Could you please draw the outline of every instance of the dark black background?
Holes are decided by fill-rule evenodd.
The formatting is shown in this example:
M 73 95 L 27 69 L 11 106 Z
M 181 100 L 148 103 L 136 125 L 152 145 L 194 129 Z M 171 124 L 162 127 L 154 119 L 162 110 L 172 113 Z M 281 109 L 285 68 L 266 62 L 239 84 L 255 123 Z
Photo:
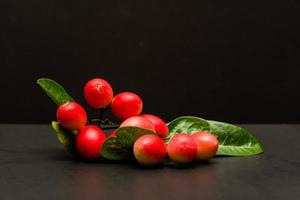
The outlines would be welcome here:
M 46 123 L 55 118 L 55 106 L 36 84 L 38 77 L 50 77 L 61 83 L 77 100 L 85 105 L 82 95 L 82 89 L 86 81 L 98 76 L 108 80 L 112 85 L 116 93 L 127 90 L 138 93 L 144 99 L 144 112 L 157 114 L 167 121 L 181 115 L 196 115 L 206 118 L 234 122 L 263 123 L 300 122 L 300 99 L 299 78 L 300 72 L 298 55 L 300 41 L 298 36 L 299 28 L 299 7 L 295 1 L 264 1 L 248 0 L 244 1 L 198 0 L 187 1 L 177 0 L 168 1 L 156 0 L 148 1 L 118 0 L 105 1 L 99 0 L 84 1 L 48 0 L 2 0 L 0 4 L 0 45 L 1 123 Z

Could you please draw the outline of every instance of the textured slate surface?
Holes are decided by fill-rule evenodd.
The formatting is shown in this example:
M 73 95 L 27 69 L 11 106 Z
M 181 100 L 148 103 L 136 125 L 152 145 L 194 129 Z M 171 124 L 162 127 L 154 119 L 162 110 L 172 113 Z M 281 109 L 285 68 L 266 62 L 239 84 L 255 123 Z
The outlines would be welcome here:
M 264 154 L 252 157 L 243 158 L 217 157 L 207 164 L 202 164 L 180 169 L 168 166 L 151 169 L 140 168 L 135 162 L 123 163 L 86 163 L 70 157 L 59 144 L 53 131 L 49 125 L 3 125 L 0 128 L 0 200 L 15 199 L 98 199 L 172 199 L 195 199 L 220 200 L 228 199 L 232 200 L 249 199 L 297 199 L 300 195 L 300 144 L 300 125 L 242 125 L 256 136 L 261 142 L 265 150 Z

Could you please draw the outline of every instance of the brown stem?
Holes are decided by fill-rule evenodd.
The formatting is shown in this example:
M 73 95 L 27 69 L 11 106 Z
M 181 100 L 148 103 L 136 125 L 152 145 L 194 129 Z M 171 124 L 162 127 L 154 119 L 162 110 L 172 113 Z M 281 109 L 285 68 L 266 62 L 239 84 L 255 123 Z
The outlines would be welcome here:
M 102 123 L 105 109 L 103 107 L 101 110 L 100 108 L 100 113 L 99 118 L 98 127 L 101 127 L 101 123 Z

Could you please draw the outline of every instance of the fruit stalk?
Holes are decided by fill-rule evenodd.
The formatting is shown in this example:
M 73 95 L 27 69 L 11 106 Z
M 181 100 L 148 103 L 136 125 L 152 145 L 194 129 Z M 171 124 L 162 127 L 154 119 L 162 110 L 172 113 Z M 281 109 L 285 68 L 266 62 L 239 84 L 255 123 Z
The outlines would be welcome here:
M 102 123 L 105 110 L 106 109 L 102 108 L 100 110 L 99 118 L 98 127 L 101 128 L 101 123 Z

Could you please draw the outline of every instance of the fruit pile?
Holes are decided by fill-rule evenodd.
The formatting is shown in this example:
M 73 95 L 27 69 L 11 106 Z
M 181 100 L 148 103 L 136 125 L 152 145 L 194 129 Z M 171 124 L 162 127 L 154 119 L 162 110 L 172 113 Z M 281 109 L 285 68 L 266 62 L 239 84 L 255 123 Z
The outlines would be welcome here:
M 96 78 L 87 82 L 84 88 L 84 97 L 86 101 L 92 108 L 99 109 L 105 109 L 110 105 L 112 112 L 119 118 L 124 120 L 119 127 L 136 127 L 149 130 L 157 134 L 146 134 L 138 138 L 135 142 L 133 148 L 133 153 L 136 160 L 143 165 L 155 165 L 164 160 L 167 154 L 171 160 L 181 163 L 188 163 L 194 160 L 206 160 L 211 158 L 216 154 L 218 146 L 218 142 L 215 136 L 207 131 L 201 132 L 196 132 L 191 135 L 184 133 L 178 134 L 171 139 L 167 145 L 162 140 L 167 137 L 169 132 L 168 127 L 162 119 L 154 115 L 148 114 L 141 114 L 143 107 L 142 99 L 136 94 L 131 92 L 126 92 L 120 93 L 113 97 L 113 90 L 108 82 L 100 78 Z M 100 157 L 103 144 L 106 138 L 105 134 L 100 127 L 93 125 L 86 125 L 87 121 L 87 114 L 82 106 L 75 102 L 66 102 L 58 107 L 57 112 L 57 120 L 62 127 L 69 130 L 79 130 L 76 139 L 76 149 L 80 156 L 86 159 L 92 160 Z M 117 137 L 116 133 L 114 130 L 108 137 Z
M 84 98 L 90 107 L 98 109 L 101 114 L 105 110 L 110 109 L 114 115 L 122 121 L 121 125 L 115 130 L 110 133 L 107 137 L 102 129 L 103 123 L 103 119 L 100 118 L 98 124 L 93 124 L 88 118 L 85 109 L 70 96 L 61 85 L 50 79 L 43 78 L 38 80 L 38 83 L 41 87 L 51 98 L 58 106 L 56 114 L 57 118 L 57 122 L 52 122 L 52 126 L 57 133 L 58 139 L 66 148 L 69 152 L 88 160 L 94 160 L 100 157 L 111 160 L 125 160 L 133 158 L 139 163 L 143 165 L 155 165 L 159 164 L 167 157 L 172 161 L 179 163 L 189 163 L 195 161 L 201 161 L 210 159 L 216 155 L 246 156 L 258 154 L 264 152 L 255 138 L 243 129 L 237 126 L 220 122 L 205 120 L 201 118 L 193 117 L 180 117 L 167 124 L 160 117 L 150 114 L 142 114 L 143 106 L 143 101 L 137 94 L 130 92 L 123 92 L 114 96 L 113 90 L 110 84 L 105 80 L 98 78 L 92 79 L 85 84 L 83 91 Z

